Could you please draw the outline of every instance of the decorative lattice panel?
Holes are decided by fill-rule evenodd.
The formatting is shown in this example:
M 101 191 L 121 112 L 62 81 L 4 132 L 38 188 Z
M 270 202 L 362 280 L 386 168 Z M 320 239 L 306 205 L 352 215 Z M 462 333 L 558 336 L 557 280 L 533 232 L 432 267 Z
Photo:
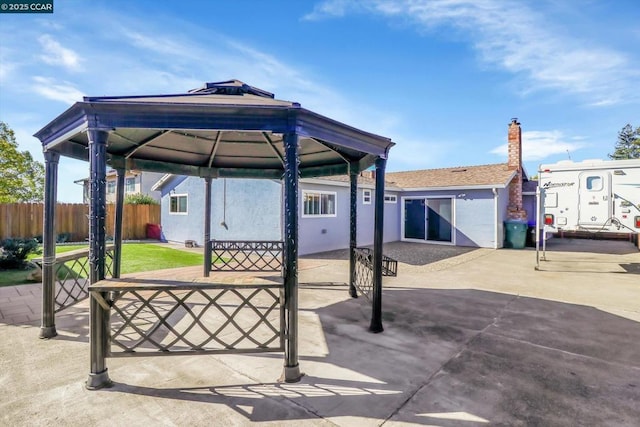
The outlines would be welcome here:
M 367 298 L 371 300 L 371 294 L 373 290 L 373 251 L 369 248 L 356 248 L 354 249 L 356 265 L 355 266 L 355 275 L 354 282 L 355 286 L 360 293 Z M 382 272 L 383 276 L 397 276 L 397 261 L 387 256 L 383 255 L 382 266 Z
M 261 271 L 281 271 L 283 264 L 283 241 L 226 241 L 212 240 L 210 243 L 210 249 L 212 252 L 212 271 L 252 271 L 256 272 Z
M 365 248 L 354 248 L 355 256 L 355 271 L 354 284 L 359 293 L 369 299 L 371 299 L 371 295 L 373 290 L 373 270 L 372 253 Z
M 283 290 L 282 285 L 224 286 L 207 289 L 195 286 L 148 290 L 123 290 L 111 293 L 111 356 L 143 356 L 188 353 L 245 353 L 284 350 L 282 327 L 284 323 Z
M 55 312 L 58 312 L 88 297 L 89 293 L 88 289 L 89 283 L 89 257 L 88 250 L 82 251 L 75 251 L 71 254 L 64 254 L 55 261 L 54 269 L 56 290 L 55 299 Z M 113 259 L 113 249 L 109 248 L 106 252 L 105 269 L 105 274 L 112 277 Z

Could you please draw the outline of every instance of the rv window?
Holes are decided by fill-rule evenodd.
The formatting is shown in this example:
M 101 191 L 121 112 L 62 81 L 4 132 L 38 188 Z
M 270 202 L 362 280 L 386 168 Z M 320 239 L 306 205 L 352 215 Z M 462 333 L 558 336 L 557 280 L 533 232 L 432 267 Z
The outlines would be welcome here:
M 603 187 L 603 183 L 602 178 L 601 176 L 590 176 L 586 178 L 586 186 L 588 190 L 593 191 L 601 191 Z
M 556 207 L 558 206 L 557 201 L 558 197 L 557 193 L 545 193 L 544 202 L 544 207 L 547 208 Z

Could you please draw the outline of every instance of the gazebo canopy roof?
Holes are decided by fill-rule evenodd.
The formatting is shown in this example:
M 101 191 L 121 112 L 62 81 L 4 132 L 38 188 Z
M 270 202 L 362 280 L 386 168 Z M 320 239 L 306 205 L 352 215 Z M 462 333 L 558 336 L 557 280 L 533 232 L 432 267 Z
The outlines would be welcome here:
M 389 150 L 393 144 L 390 139 L 362 131 L 302 108 L 298 103 L 275 99 L 273 94 L 236 80 L 207 84 L 203 87 L 184 94 L 110 97 L 85 97 L 83 101 L 76 103 L 34 135 L 41 140 L 45 151 L 51 150 L 72 158 L 88 160 L 88 128 L 108 130 L 107 156 L 110 166 L 206 177 L 248 177 L 281 178 L 284 172 L 283 134 L 294 132 L 299 136 L 300 176 L 307 177 L 348 173 L 350 163 L 356 164 L 359 171 L 372 165 L 377 157 L 386 158 Z

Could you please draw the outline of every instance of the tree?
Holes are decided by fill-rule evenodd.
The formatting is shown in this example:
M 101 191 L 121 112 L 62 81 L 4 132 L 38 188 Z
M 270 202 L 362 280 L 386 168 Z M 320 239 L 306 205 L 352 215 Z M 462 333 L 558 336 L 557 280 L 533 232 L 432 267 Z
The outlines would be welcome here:
M 14 132 L 6 123 L 0 121 L 0 203 L 33 202 L 38 202 L 43 200 L 44 188 L 44 165 L 40 162 L 36 161 L 28 151 L 19 151 Z
M 634 130 L 630 124 L 626 124 L 618 134 L 618 140 L 615 146 L 615 150 L 613 154 L 609 154 L 610 158 L 615 160 L 632 159 L 640 159 L 640 127 L 638 127 Z

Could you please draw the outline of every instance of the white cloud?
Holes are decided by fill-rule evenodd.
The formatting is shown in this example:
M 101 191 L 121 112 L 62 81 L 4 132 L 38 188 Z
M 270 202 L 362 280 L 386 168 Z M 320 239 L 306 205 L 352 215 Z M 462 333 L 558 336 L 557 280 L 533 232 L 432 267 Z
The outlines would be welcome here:
M 190 56 L 189 54 L 192 50 L 192 48 L 176 41 L 172 38 L 161 37 L 156 34 L 152 35 L 146 35 L 139 31 L 132 31 L 124 28 L 122 33 L 132 45 L 138 48 L 151 51 L 157 53 L 167 55 Z
M 340 17 L 344 16 L 348 9 L 353 7 L 353 2 L 349 0 L 328 0 L 315 5 L 313 11 L 303 17 L 303 20 L 319 20 L 328 17 Z
M 41 60 L 50 65 L 61 66 L 71 71 L 76 71 L 81 69 L 81 58 L 76 52 L 68 48 L 64 47 L 50 35 L 45 34 L 37 38 L 42 47 L 43 52 L 40 56 Z
M 544 89 L 558 90 L 583 96 L 588 104 L 595 106 L 610 105 L 639 99 L 635 89 L 640 83 L 640 73 L 631 52 L 625 53 L 603 46 L 601 39 L 583 39 L 578 36 L 565 35 L 569 26 L 558 29 L 538 11 L 521 2 L 515 6 L 502 0 L 366 0 L 348 3 L 340 0 L 328 0 L 316 5 L 313 11 L 304 19 L 320 19 L 324 17 L 339 17 L 351 12 L 363 11 L 406 20 L 415 23 L 422 31 L 445 25 L 461 30 L 462 37 L 467 37 L 479 54 L 482 61 L 526 78 L 518 87 L 524 93 Z
M 10 75 L 16 67 L 15 68 L 15 64 L 8 62 L 4 61 L 0 61 L 0 83 L 1 83 L 8 79 Z
M 404 138 L 402 137 L 394 141 L 398 144 L 390 149 L 390 158 L 394 164 L 389 166 L 389 171 L 398 171 L 433 168 L 439 167 L 448 160 L 447 155 L 450 154 L 450 144 L 439 142 L 430 142 L 422 139 L 418 140 L 410 137 Z
M 541 160 L 559 154 L 565 154 L 569 157 L 576 151 L 587 145 L 572 138 L 575 141 L 569 141 L 560 130 L 553 130 L 551 131 L 530 131 L 522 132 L 522 147 L 523 161 L 532 161 Z M 508 144 L 503 144 L 491 150 L 490 153 L 502 156 L 506 159 L 508 154 Z
M 33 87 L 33 90 L 37 93 L 49 99 L 63 102 L 67 104 L 72 104 L 83 99 L 84 94 L 70 83 L 66 82 L 56 83 L 54 79 L 40 76 L 35 76 L 32 80 L 36 83 Z
M 14 131 L 16 139 L 19 145 L 19 151 L 29 151 L 35 159 L 41 162 L 43 161 L 42 146 L 39 140 L 33 136 L 34 131 L 30 130 L 26 128 L 18 127 L 11 127 Z

